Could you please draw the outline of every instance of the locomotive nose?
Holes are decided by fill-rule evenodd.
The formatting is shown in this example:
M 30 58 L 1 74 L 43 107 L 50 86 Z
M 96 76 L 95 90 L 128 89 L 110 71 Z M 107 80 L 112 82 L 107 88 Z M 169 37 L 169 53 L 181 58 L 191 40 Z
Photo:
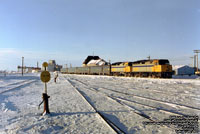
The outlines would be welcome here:
M 171 72 L 172 71 L 172 67 L 169 65 L 167 65 L 166 70 L 167 72 Z

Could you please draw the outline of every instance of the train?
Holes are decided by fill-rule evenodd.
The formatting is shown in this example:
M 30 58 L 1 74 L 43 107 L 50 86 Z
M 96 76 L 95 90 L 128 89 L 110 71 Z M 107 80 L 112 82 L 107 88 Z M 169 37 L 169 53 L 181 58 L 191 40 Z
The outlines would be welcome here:
M 142 77 L 161 78 L 172 78 L 172 66 L 167 59 L 152 59 L 148 60 L 140 60 L 132 62 L 116 62 L 111 64 L 99 66 L 89 66 L 77 67 L 63 68 L 61 69 L 61 73 L 68 74 L 76 74 L 95 75 L 101 75 L 118 76 L 137 77 Z

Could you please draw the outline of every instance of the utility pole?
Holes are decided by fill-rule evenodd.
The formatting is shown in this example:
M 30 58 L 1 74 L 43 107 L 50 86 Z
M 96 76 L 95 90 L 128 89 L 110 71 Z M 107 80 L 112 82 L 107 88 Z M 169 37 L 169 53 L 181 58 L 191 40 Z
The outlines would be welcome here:
M 148 58 L 149 61 L 150 59 L 150 55 L 146 58 Z
M 109 60 L 109 75 L 111 76 L 112 75 L 111 72 L 111 60 Z
M 107 64 L 110 66 L 111 64 L 111 60 L 109 59 Z
M 196 55 L 194 55 L 194 68 L 196 68 Z
M 200 50 L 194 50 L 194 53 L 196 53 L 197 61 L 196 59 L 197 65 L 197 73 L 198 71 L 198 53 L 200 53 Z
M 22 75 L 23 77 L 23 73 L 24 69 L 23 71 L 24 61 L 24 57 L 22 57 Z

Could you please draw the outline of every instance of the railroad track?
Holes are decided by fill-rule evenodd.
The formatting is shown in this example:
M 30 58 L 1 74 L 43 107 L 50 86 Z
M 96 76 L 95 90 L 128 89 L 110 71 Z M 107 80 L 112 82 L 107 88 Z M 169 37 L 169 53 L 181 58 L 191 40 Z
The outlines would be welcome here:
M 187 93 L 173 92 L 170 91 L 166 92 L 154 89 L 150 89 L 150 88 L 147 89 L 143 87 L 140 87 L 144 90 L 146 91 L 144 92 L 154 93 L 163 94 L 164 95 L 177 96 L 177 94 L 181 96 L 190 97 L 194 98 L 197 96 L 190 94 Z M 133 90 L 140 92 L 141 92 L 141 90 L 137 88 L 138 89 L 133 89 L 122 87 L 125 89 L 131 91 L 135 91 Z M 116 84 L 117 80 L 114 80 L 114 82 L 112 81 L 103 81 L 103 83 L 107 83 Z M 131 83 L 129 82 L 131 81 L 127 82 L 125 83 L 127 84 Z M 73 77 L 72 79 L 74 79 Z M 121 87 L 121 84 L 120 85 Z
M 100 93 L 109 98 L 110 99 L 114 100 L 115 102 L 119 103 L 124 106 L 127 107 L 128 107 L 128 109 L 137 114 L 151 121 L 154 121 L 147 115 L 146 115 L 143 113 L 135 109 L 134 109 L 127 105 L 121 102 L 117 97 L 108 95 L 99 91 L 95 90 L 97 89 L 91 88 L 87 88 L 87 89 L 95 92 Z
M 140 88 L 144 89 L 147 93 L 148 92 L 152 93 L 153 92 L 161 94 L 173 96 L 177 96 L 178 93 L 180 96 L 184 96 L 183 95 L 187 97 L 194 97 L 195 99 L 195 95 L 190 94 L 186 93 L 174 92 L 171 91 L 165 92 L 159 90 L 153 89 L 147 88 L 149 89 L 147 89 L 143 87 Z M 113 81 L 104 81 L 102 82 L 106 83 L 116 84 L 116 79 L 113 83 Z M 136 89 L 124 88 L 131 91 L 137 90 L 135 91 L 141 92 L 141 90 L 140 89 Z M 128 82 L 125 84 L 129 83 L 131 82 Z M 74 79 L 73 77 L 72 79 Z M 125 85 L 124 83 L 123 85 Z M 121 87 L 121 84 L 120 85 Z
M 195 107 L 181 104 L 176 103 L 172 102 L 166 101 L 161 100 L 152 98 L 139 95 L 131 94 L 118 91 L 110 89 L 104 88 L 101 89 L 108 90 L 109 90 L 113 92 L 119 93 L 124 95 L 131 96 L 138 98 L 143 99 L 150 101 L 153 101 L 159 103 L 170 105 L 172 104 L 178 106 L 185 108 L 193 109 L 198 110 L 200 110 L 200 108 Z
M 110 120 L 105 116 L 104 115 L 104 114 L 99 111 L 98 112 L 98 108 L 97 110 L 94 105 L 87 99 L 85 94 L 73 85 L 71 81 L 67 79 L 66 80 L 78 93 L 79 95 L 80 93 L 80 97 L 81 95 L 83 99 L 87 102 L 89 106 L 91 106 L 94 110 L 99 116 L 112 130 L 118 134 L 126 134 L 126 132 L 121 129 Z
M 153 122 L 160 121 L 158 120 L 154 120 L 149 116 L 142 112 L 128 105 L 123 102 L 124 100 L 120 98 L 114 96 L 110 96 L 106 94 L 96 90 L 96 89 L 90 87 L 86 89 L 88 89 L 88 90 L 98 93 L 100 93 L 112 100 L 127 108 L 132 112 L 136 114 L 145 119 L 149 120 Z M 178 116 L 183 116 L 184 114 L 175 113 L 168 110 L 162 109 L 164 110 L 160 109 L 160 111 L 171 113 L 170 115 L 172 114 Z M 80 89 L 76 89 L 78 88 L 74 86 L 75 83 L 70 80 L 66 79 L 74 88 L 83 94 L 83 92 L 81 91 L 78 90 Z M 156 107 L 145 105 L 138 103 L 137 104 L 148 107 L 155 109 L 157 109 L 157 107 Z M 169 129 L 174 129 L 174 127 L 167 125 L 161 125 L 164 127 L 171 128 Z M 81 83 L 83 82 L 79 82 L 77 79 L 76 82 L 77 80 L 80 84 Z M 92 104 L 90 105 L 94 108 Z M 88 87 L 87 84 L 86 86 Z
M 129 108 L 131 107 L 126 104 L 121 101 L 123 101 L 130 102 L 144 106 L 155 109 L 159 110 L 158 109 L 158 108 L 154 106 L 149 106 L 149 105 L 134 101 L 132 101 L 116 96 L 113 95 L 111 96 L 105 93 L 99 91 L 93 88 L 89 87 L 88 89 L 102 94 L 105 96 L 106 96 L 112 99 L 117 101 L 119 103 L 124 105 L 125 106 L 129 107 Z M 169 112 L 175 115 L 182 115 L 184 114 L 172 112 L 168 110 L 164 109 L 159 109 L 160 111 Z M 151 119 L 150 120 L 152 119 L 147 115 L 145 115 L 139 111 L 140 112 L 136 112 L 139 113 L 137 114 L 144 115 L 143 117 L 147 117 L 147 119 Z M 88 85 L 86 85 L 82 82 L 78 80 L 75 80 L 85 85 L 86 86 Z M 130 108 L 134 110 L 136 109 Z
M 8 87 L 9 86 L 19 84 L 24 82 L 28 80 L 23 80 L 21 81 L 20 81 L 12 83 L 7 84 L 3 86 L 0 86 L 0 88 Z
M 185 108 L 196 110 L 200 110 L 200 108 L 192 107 L 193 106 L 188 106 L 184 105 L 171 102 L 164 101 L 156 99 L 151 98 L 138 95 L 130 94 L 114 90 L 105 88 L 101 88 L 107 90 L 108 90 L 113 92 L 122 94 L 128 96 L 133 96 L 144 100 L 156 102 L 162 104 L 171 105 L 171 104 Z M 187 115 L 176 111 L 172 111 L 164 108 L 157 108 L 159 107 L 149 105 L 135 101 L 126 99 L 126 98 L 115 96 L 114 95 L 110 96 L 108 94 L 101 92 L 102 93 L 107 96 L 112 97 L 120 101 L 125 100 L 123 101 L 129 102 L 127 101 L 134 103 L 136 103 L 140 105 L 146 106 L 157 109 L 157 110 L 164 111 L 168 113 L 169 113 L 181 116 L 183 116 Z M 72 79 L 79 82 L 88 87 L 88 84 L 76 79 Z M 94 88 L 89 87 L 88 89 L 91 89 L 97 91 L 95 92 L 99 92 L 101 91 L 97 90 Z
M 38 80 L 25 80 L 22 82 L 17 82 L 14 84 L 9 84 L 9 86 L 12 85 L 18 84 L 18 85 L 4 90 L 2 92 L 0 89 L 0 94 L 6 93 L 12 91 L 16 89 L 24 86 L 32 83 Z

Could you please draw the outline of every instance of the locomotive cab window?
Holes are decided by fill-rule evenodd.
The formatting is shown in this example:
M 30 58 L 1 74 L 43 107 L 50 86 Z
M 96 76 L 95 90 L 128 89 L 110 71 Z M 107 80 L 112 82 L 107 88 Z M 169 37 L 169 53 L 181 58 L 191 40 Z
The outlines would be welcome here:
M 167 60 L 159 60 L 159 65 L 169 65 L 169 61 Z
M 130 62 L 129 61 L 128 66 L 132 66 L 132 62 Z

